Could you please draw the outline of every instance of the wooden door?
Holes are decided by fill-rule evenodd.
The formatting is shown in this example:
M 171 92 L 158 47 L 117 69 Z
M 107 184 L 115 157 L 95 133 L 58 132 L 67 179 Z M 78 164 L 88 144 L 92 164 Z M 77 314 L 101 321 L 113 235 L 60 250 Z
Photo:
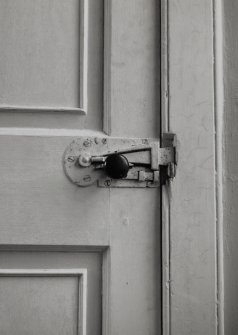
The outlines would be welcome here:
M 62 165 L 63 153 L 72 140 L 81 136 L 92 136 L 101 141 L 109 135 L 119 137 L 160 137 L 160 3 L 155 0 L 120 1 L 86 0 L 0 0 L 0 43 L 1 47 L 0 64 L 0 152 L 1 156 L 0 175 L 0 334 L 9 335 L 73 335 L 128 334 L 132 335 L 161 334 L 161 240 L 160 189 L 108 189 L 94 186 L 81 188 L 69 182 L 64 173 Z

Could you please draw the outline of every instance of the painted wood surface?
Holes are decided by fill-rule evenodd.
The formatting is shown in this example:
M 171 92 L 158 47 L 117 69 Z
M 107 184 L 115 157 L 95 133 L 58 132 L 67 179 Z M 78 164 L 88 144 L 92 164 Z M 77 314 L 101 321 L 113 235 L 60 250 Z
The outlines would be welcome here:
M 110 40 L 107 44 L 111 49 L 105 51 L 106 59 L 111 63 L 107 67 L 107 76 L 111 106 L 107 111 L 108 128 L 114 136 L 153 137 L 160 135 L 160 97 L 159 75 L 160 71 L 159 28 L 160 15 L 159 2 L 155 0 L 125 1 L 120 2 L 113 0 L 110 7 L 103 8 L 102 1 L 90 1 L 89 12 L 89 40 L 88 111 L 87 115 L 77 115 L 70 113 L 26 112 L 8 112 L 0 113 L 0 150 L 3 162 L 0 166 L 0 209 L 1 213 L 0 228 L 0 268 L 14 269 L 37 268 L 76 268 L 70 258 L 71 253 L 80 258 L 78 268 L 89 268 L 86 261 L 82 261 L 83 253 L 89 259 L 92 251 L 102 258 L 103 283 L 95 273 L 96 282 L 88 288 L 89 304 L 97 287 L 102 289 L 103 310 L 102 317 L 102 329 L 89 318 L 87 327 L 97 327 L 97 335 L 126 334 L 136 335 L 153 334 L 161 334 L 161 267 L 160 196 L 158 190 L 100 189 L 95 186 L 88 188 L 79 188 L 69 182 L 65 176 L 62 167 L 62 158 L 65 149 L 75 136 L 86 135 L 105 136 L 102 129 L 103 73 L 102 61 L 103 35 L 103 10 L 111 16 L 110 25 L 104 27 Z M 72 294 L 75 290 L 73 281 L 68 284 Z M 44 96 L 40 96 L 40 107 L 45 105 Z M 96 312 L 91 305 L 88 311 L 89 316 Z M 101 302 L 97 294 L 95 300 L 96 304 Z M 62 279 L 62 286 L 67 285 Z M 72 311 L 73 302 L 69 303 Z M 88 270 L 88 281 L 91 276 Z M 3 251 L 11 250 L 10 254 Z M 105 6 L 110 3 L 105 0 Z
M 43 100 L 46 106 L 73 107 L 78 107 L 79 91 L 79 45 L 80 41 L 78 34 L 80 23 L 80 1 L 74 0 L 66 3 L 62 1 L 45 2 L 37 1 L 13 1 L 1 3 L 1 37 L 0 37 L 2 49 L 1 66 L 1 75 L 2 77 L 0 89 L 1 93 L 1 104 L 20 105 L 39 105 Z
M 236 333 L 238 328 L 237 313 L 238 309 L 237 305 L 238 279 L 237 255 L 238 253 L 237 244 L 238 238 L 238 228 L 237 224 L 238 210 L 237 202 L 238 188 L 238 171 L 237 148 L 238 135 L 237 128 L 238 121 L 237 114 L 238 88 L 238 66 L 237 62 L 238 48 L 238 41 L 236 32 L 238 28 L 237 18 L 238 10 L 238 5 L 236 1 L 227 0 L 223 2 L 224 14 L 224 49 L 224 69 L 224 134 L 224 155 L 223 159 L 224 165 L 224 174 L 223 178 L 224 186 L 224 314 L 225 334 L 232 335 Z
M 29 334 L 47 334 L 54 335 L 67 333 L 71 335 L 77 334 L 77 316 L 76 312 L 77 306 L 77 300 L 82 298 L 78 297 L 77 286 L 77 278 L 67 277 L 56 278 L 52 277 L 27 277 L 0 277 L 0 292 L 1 300 L 6 302 L 0 307 L 0 331 L 4 334 L 20 335 Z M 14 323 L 13 321 L 14 314 Z
M 124 0 L 116 1 L 111 1 L 112 6 L 111 67 L 111 121 L 111 133 L 113 136 L 142 137 L 160 137 L 160 33 L 160 1 L 146 0 L 129 1 Z
M 110 280 L 111 286 L 111 304 L 110 317 L 111 329 L 109 334 L 125 333 L 132 334 L 161 334 L 161 254 L 160 195 L 158 190 L 111 189 L 110 194 L 110 229 L 111 249 L 110 260 L 111 276 Z M 113 136 L 140 137 L 159 137 L 160 131 L 160 37 L 158 33 L 160 29 L 160 6 L 159 1 L 150 0 L 116 1 L 111 1 L 111 24 L 112 28 L 111 35 L 111 66 L 110 71 L 111 113 L 109 117 L 110 123 L 109 128 Z M 117 294 L 115 290 L 122 291 L 126 294 L 122 296 Z M 122 308 L 124 304 L 128 309 Z
M 169 116 L 167 126 L 171 132 L 175 132 L 178 138 L 179 164 L 176 178 L 171 186 L 170 241 L 170 276 L 168 284 L 170 288 L 170 334 L 183 335 L 217 334 L 216 267 L 216 216 L 215 193 L 215 140 L 214 117 L 213 36 L 213 1 L 185 0 L 181 1 L 173 0 L 168 2 L 168 60 L 169 103 L 168 108 Z
M 2 127 L 15 127 L 76 128 L 85 128 L 97 129 L 101 128 L 103 103 L 102 92 L 103 68 L 103 0 L 94 1 L 82 0 L 58 1 L 21 1 L 2 1 L 0 5 L 0 42 L 2 51 L 0 61 L 1 80 L 0 85 L 0 121 Z M 89 110 L 89 116 L 85 119 L 79 114 L 84 114 Z M 86 65 L 90 63 L 90 71 Z M 13 115 L 8 117 L 10 111 Z M 42 118 L 42 112 L 46 115 Z M 27 116 L 24 111 L 29 112 Z
M 98 330 L 101 326 L 101 304 L 102 258 L 100 253 L 80 253 L 70 252 L 66 253 L 58 252 L 14 252 L 1 252 L 0 257 L 0 294 L 1 298 L 0 307 L 0 331 L 4 334 L 36 334 L 79 334 L 86 335 L 87 333 L 98 335 Z

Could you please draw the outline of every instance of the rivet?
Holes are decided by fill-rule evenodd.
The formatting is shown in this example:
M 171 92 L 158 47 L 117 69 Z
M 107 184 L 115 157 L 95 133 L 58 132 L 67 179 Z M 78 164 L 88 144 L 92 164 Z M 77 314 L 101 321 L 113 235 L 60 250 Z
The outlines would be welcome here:
M 85 147 L 89 147 L 91 144 L 92 143 L 88 140 L 87 140 L 83 142 L 83 144 Z
M 103 144 L 106 144 L 107 143 L 107 139 L 105 138 L 103 138 L 102 141 Z

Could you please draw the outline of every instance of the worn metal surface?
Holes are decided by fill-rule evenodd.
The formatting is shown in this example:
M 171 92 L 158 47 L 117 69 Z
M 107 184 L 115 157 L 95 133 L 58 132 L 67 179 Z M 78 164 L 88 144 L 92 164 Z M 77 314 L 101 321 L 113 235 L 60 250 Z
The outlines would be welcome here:
M 67 176 L 71 181 L 79 186 L 88 186 L 93 184 L 97 181 L 100 181 L 99 186 L 119 186 L 122 181 L 115 181 L 107 178 L 105 171 L 102 169 L 95 169 L 94 164 L 87 167 L 83 167 L 78 164 L 78 158 L 83 154 L 87 153 L 93 156 L 103 156 L 117 151 L 122 152 L 127 151 L 131 148 L 140 146 L 148 148 L 148 145 L 154 140 L 142 139 L 136 139 L 104 138 L 99 138 L 95 137 L 90 138 L 82 137 L 74 140 L 67 148 L 64 154 L 63 162 L 64 170 Z M 148 153 L 142 155 L 143 163 L 149 164 L 150 156 Z M 148 167 L 141 167 L 140 170 L 149 171 Z M 131 174 L 132 179 L 134 179 L 136 170 L 134 170 Z M 134 186 L 138 184 L 134 181 L 130 184 L 126 184 Z M 141 186 L 145 187 L 148 182 L 143 182 Z M 123 181 L 121 185 L 125 185 Z
M 65 173 L 71 182 L 79 186 L 88 186 L 94 184 L 97 180 L 100 187 L 156 187 L 160 186 L 160 166 L 168 166 L 168 177 L 174 177 L 175 169 L 171 167 L 177 163 L 175 154 L 176 149 L 170 145 L 174 145 L 174 136 L 173 134 L 168 142 L 168 147 L 164 148 L 160 148 L 159 142 L 152 139 L 147 139 L 111 138 L 83 137 L 75 139 L 67 148 L 64 154 L 63 163 Z M 131 167 L 126 177 L 119 180 L 112 179 L 107 176 L 104 166 L 106 157 L 114 153 L 122 154 L 126 157 Z

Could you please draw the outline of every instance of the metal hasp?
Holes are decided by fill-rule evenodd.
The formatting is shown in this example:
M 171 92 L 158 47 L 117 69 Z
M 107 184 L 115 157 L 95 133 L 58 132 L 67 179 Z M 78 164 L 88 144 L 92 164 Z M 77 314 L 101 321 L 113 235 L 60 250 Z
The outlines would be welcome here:
M 100 187 L 134 187 L 138 188 L 153 187 L 159 187 L 175 177 L 177 161 L 176 142 L 176 135 L 167 133 L 162 136 L 162 143 L 154 139 L 143 139 L 103 137 L 81 137 L 76 139 L 66 148 L 63 159 L 63 165 L 65 173 L 71 182 L 79 186 L 89 186 L 95 183 Z

